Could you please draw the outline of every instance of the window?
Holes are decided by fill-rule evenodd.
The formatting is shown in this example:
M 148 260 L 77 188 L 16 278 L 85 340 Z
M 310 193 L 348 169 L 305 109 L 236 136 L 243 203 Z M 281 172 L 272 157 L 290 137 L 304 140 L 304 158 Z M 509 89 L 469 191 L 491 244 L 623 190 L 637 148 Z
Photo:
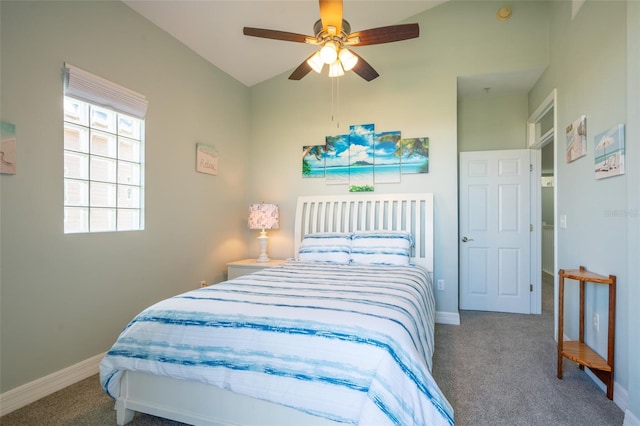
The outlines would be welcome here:
M 65 80 L 64 117 L 64 233 L 81 233 L 138 230 L 144 229 L 144 120 L 147 106 L 144 96 L 65 63 L 64 74 Z
M 64 103 L 64 233 L 119 231 L 143 229 L 143 132 L 144 124 L 142 120 L 99 106 L 65 96 Z

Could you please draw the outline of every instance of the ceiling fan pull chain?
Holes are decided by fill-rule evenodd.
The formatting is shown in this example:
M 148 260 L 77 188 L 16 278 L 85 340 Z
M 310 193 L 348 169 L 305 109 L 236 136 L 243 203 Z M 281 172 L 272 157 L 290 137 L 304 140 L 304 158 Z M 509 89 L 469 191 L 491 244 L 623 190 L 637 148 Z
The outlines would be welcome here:
M 333 123 L 335 120 L 335 109 L 334 90 L 334 79 L 330 79 L 331 83 L 331 122 Z
M 339 78 L 335 78 L 336 82 L 336 106 L 337 126 L 338 130 L 340 128 L 340 124 L 339 120 L 340 116 L 339 95 Z

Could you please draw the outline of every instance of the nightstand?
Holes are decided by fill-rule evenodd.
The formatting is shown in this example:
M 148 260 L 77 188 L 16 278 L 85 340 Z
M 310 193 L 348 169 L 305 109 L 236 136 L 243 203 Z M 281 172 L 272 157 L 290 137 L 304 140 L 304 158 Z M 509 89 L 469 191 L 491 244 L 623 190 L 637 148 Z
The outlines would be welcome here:
M 259 271 L 263 269 L 271 267 L 280 265 L 286 262 L 286 260 L 280 259 L 272 259 L 268 262 L 259 262 L 255 259 L 245 259 L 243 260 L 227 263 L 228 279 L 232 279 L 248 274 Z

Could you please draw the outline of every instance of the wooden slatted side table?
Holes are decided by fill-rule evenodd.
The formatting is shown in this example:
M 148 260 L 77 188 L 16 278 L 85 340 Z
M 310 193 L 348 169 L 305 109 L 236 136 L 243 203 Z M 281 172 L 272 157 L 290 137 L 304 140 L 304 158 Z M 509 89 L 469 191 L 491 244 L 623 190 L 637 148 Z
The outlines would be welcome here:
M 580 369 L 584 370 L 585 365 L 607 386 L 607 398 L 613 400 L 614 372 L 615 319 L 616 295 L 616 275 L 604 276 L 589 272 L 581 265 L 579 269 L 569 270 L 560 269 L 559 274 L 558 336 L 557 378 L 562 379 L 562 359 L 566 358 L 579 364 Z M 584 343 L 585 305 L 585 287 L 587 282 L 609 286 L 608 305 L 608 349 L 606 360 Z M 580 286 L 580 303 L 579 336 L 579 341 L 563 341 L 564 332 L 564 282 L 565 278 L 577 280 Z

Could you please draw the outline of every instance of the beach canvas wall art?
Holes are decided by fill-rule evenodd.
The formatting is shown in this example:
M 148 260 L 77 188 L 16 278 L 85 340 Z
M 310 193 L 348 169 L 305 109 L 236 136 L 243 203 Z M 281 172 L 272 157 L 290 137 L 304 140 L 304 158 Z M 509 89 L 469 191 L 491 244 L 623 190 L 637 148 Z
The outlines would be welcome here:
M 621 175 L 625 173 L 625 147 L 624 132 L 625 128 L 624 124 L 619 124 L 597 135 L 594 139 L 594 149 L 595 179 L 601 179 Z
M 402 169 L 403 174 L 429 173 L 429 138 L 421 137 L 423 138 L 410 138 L 402 139 L 401 144 L 402 155 L 401 159 Z
M 16 160 L 17 155 L 16 138 L 15 125 L 10 123 L 0 122 L 0 174 L 16 174 Z
M 325 179 L 327 184 L 336 185 L 349 185 L 349 174 L 350 154 L 349 149 L 350 145 L 349 140 L 349 134 L 345 135 L 329 136 L 326 137 L 326 143 L 327 147 L 325 159 Z
M 325 178 L 325 156 L 328 145 L 316 145 L 314 146 L 303 146 L 302 163 L 302 176 L 306 178 Z
M 376 133 L 374 137 L 374 183 L 401 183 L 401 151 L 400 147 L 401 131 L 391 131 Z
M 324 145 L 302 146 L 302 178 L 324 178 L 327 185 L 348 185 L 349 192 L 374 191 L 374 184 L 400 183 L 402 174 L 429 173 L 429 137 L 424 137 L 403 139 L 399 130 L 376 132 L 374 124 L 350 125 L 348 134 L 330 136 L 326 136 Z
M 373 191 L 374 165 L 374 124 L 366 124 L 364 125 L 350 125 L 349 142 L 349 192 L 364 192 Z

